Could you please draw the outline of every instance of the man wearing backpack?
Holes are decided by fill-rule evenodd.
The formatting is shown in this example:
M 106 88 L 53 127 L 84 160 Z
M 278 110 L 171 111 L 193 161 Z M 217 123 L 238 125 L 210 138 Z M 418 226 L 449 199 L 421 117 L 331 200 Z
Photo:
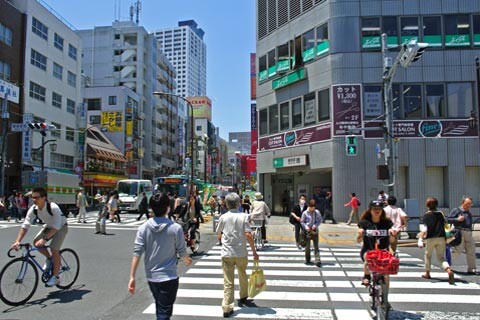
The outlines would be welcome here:
M 47 281 L 46 286 L 51 287 L 58 285 L 60 281 L 58 276 L 60 267 L 60 250 L 68 230 L 67 222 L 66 218 L 58 206 L 58 205 L 52 202 L 48 202 L 47 197 L 47 193 L 45 189 L 41 187 L 37 187 L 32 190 L 31 198 L 34 204 L 29 209 L 15 241 L 11 246 L 12 249 L 18 250 L 21 242 L 37 215 L 45 224 L 38 234 L 34 237 L 33 244 L 38 248 L 42 248 L 50 241 L 49 247 L 51 252 L 46 248 L 40 249 L 38 251 L 47 257 L 44 269 L 53 268 L 52 277 Z

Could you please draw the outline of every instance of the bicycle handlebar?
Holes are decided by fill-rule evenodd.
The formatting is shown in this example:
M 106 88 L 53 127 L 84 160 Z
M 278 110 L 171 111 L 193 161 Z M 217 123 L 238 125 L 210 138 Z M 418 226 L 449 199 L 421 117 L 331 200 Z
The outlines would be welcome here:
M 22 243 L 24 244 L 19 244 L 19 249 L 21 249 L 23 247 L 27 248 L 27 250 L 29 250 L 31 246 L 29 243 Z M 11 255 L 12 250 L 15 250 L 12 248 L 10 248 L 7 253 L 7 256 L 14 259 L 15 255 Z

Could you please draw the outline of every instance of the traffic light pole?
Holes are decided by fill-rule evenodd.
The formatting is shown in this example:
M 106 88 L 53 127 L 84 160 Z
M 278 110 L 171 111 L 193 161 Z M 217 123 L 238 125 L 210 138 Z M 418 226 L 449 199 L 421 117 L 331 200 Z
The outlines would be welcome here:
M 404 48 L 400 51 L 394 63 L 392 64 L 391 58 L 387 56 L 388 49 L 387 42 L 387 35 L 382 33 L 382 47 L 383 69 L 383 89 L 385 112 L 385 119 L 386 127 L 384 131 L 385 148 L 384 149 L 385 163 L 389 169 L 389 177 L 387 186 L 389 194 L 395 194 L 395 186 L 397 171 L 397 157 L 396 146 L 393 142 L 393 114 L 392 91 L 392 83 L 394 74 L 399 63 L 400 59 L 404 52 Z
M 0 150 L 1 157 L 0 162 L 1 160 L 0 167 L 0 196 L 7 196 L 5 193 L 5 165 L 7 150 L 7 131 L 9 115 L 8 110 L 8 92 L 5 92 L 4 97 L 2 104 L 2 122 L 1 145 L 1 152 Z

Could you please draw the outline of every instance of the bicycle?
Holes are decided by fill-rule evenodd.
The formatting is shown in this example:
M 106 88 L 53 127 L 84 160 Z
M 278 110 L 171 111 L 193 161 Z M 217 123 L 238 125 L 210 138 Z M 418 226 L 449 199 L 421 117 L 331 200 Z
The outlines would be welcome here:
M 262 238 L 261 228 L 263 224 L 263 220 L 253 220 L 253 219 L 249 222 L 251 223 L 251 227 L 253 230 L 253 234 L 255 249 L 258 250 L 259 250 L 264 247 L 264 241 Z
M 37 288 L 39 280 L 39 276 L 37 268 L 41 271 L 41 280 L 44 284 L 52 277 L 52 268 L 43 269 L 42 265 L 37 261 L 32 253 L 41 249 L 48 248 L 48 246 L 40 248 L 33 247 L 28 243 L 20 244 L 21 253 L 21 257 L 16 257 L 10 253 L 14 249 L 10 249 L 7 254 L 9 258 L 14 258 L 5 265 L 0 273 L 0 299 L 6 304 L 12 306 L 18 306 L 26 303 L 33 295 Z M 76 252 L 69 248 L 60 249 L 61 263 L 59 274 L 60 282 L 56 287 L 60 289 L 68 289 L 74 284 L 79 274 L 80 265 L 78 256 Z
M 375 250 L 368 251 L 365 256 L 368 268 L 371 273 L 371 280 L 367 286 L 368 287 L 371 300 L 371 307 L 373 311 L 375 311 L 377 320 L 384 320 L 388 319 L 388 314 L 390 309 L 390 305 L 388 302 L 388 289 L 386 275 L 397 274 L 399 267 L 399 259 L 387 250 L 382 249 L 378 249 L 380 238 L 389 236 L 388 230 L 366 230 L 366 235 L 370 237 L 376 237 Z

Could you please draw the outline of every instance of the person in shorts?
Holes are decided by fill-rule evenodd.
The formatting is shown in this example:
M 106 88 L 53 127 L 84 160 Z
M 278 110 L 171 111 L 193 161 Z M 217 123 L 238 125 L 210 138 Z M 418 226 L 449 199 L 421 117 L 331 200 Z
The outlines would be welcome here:
M 38 217 L 44 222 L 44 226 L 34 238 L 33 243 L 35 247 L 40 248 L 45 247 L 49 241 L 49 248 L 38 249 L 46 258 L 46 262 L 43 268 L 45 269 L 52 268 L 52 277 L 47 281 L 46 286 L 51 287 L 58 285 L 60 281 L 58 276 L 60 268 L 60 250 L 68 230 L 67 222 L 66 218 L 58 206 L 58 205 L 52 202 L 48 202 L 47 197 L 47 193 L 45 189 L 41 187 L 37 187 L 32 190 L 31 197 L 34 203 L 29 209 L 15 241 L 11 246 L 12 249 L 18 250 L 21 242 L 34 220 Z

